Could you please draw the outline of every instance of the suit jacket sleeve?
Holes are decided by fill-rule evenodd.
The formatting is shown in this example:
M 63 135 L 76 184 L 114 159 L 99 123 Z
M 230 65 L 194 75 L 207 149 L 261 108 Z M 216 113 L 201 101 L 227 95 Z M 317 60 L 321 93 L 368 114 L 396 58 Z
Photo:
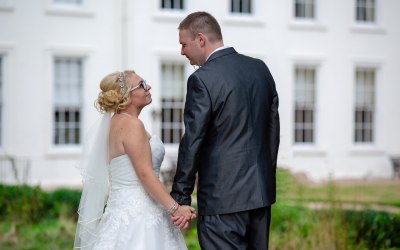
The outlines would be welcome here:
M 275 87 L 275 83 L 273 83 L 272 86 L 273 95 L 272 102 L 270 109 L 270 120 L 269 118 L 270 123 L 268 127 L 269 131 L 268 130 L 269 138 L 269 146 L 271 151 L 272 166 L 276 168 L 277 166 L 277 160 L 278 152 L 280 141 L 280 121 L 278 109 L 279 104 L 279 100 L 277 92 Z
M 187 205 L 191 205 L 191 197 L 194 187 L 196 178 L 196 174 L 198 170 L 199 157 L 202 145 L 207 132 L 208 123 L 211 115 L 211 100 L 207 89 L 202 81 L 196 75 L 192 75 L 188 78 L 186 101 L 184 115 L 185 133 L 181 141 L 179 148 L 178 161 L 177 168 L 171 193 L 172 197 L 180 204 Z

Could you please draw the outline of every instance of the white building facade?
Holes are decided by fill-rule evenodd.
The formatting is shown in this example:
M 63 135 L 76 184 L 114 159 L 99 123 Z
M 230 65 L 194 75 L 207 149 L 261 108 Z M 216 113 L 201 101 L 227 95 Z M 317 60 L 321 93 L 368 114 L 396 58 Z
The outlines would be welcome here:
M 398 25 L 400 18 L 396 11 L 400 9 L 400 0 L 343 0 L 333 1 L 311 0 L 226 0 L 222 1 L 158 0 L 141 1 L 137 0 L 106 1 L 102 0 L 0 0 L 0 182 L 12 182 L 13 169 L 17 169 L 20 180 L 44 186 L 78 186 L 82 180 L 76 168 L 85 134 L 100 116 L 93 105 L 99 91 L 99 83 L 102 77 L 115 70 L 134 69 L 152 85 L 153 103 L 142 111 L 141 118 L 149 132 L 162 138 L 167 148 L 163 169 L 175 166 L 179 141 L 184 131 L 182 116 L 187 77 L 195 70 L 180 53 L 177 28 L 181 20 L 191 12 L 203 10 L 213 14 L 221 24 L 225 45 L 234 47 L 238 52 L 264 60 L 274 76 L 280 98 L 281 140 L 278 165 L 296 172 L 305 172 L 311 179 L 320 180 L 328 178 L 390 178 L 393 173 L 391 158 L 400 156 L 400 31 Z

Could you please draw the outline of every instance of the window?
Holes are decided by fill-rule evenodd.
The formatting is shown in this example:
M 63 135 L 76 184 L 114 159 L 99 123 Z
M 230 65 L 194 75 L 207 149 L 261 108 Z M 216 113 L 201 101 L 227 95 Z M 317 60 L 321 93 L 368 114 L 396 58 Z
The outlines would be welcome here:
M 81 116 L 82 94 L 83 72 L 83 60 L 80 58 L 55 58 L 54 63 L 54 140 L 54 144 L 59 145 L 73 145 L 80 144 L 81 138 Z
M 181 64 L 162 64 L 162 89 L 161 94 L 162 102 L 161 117 L 162 125 L 161 129 L 162 139 L 164 143 L 179 143 L 181 139 L 184 129 L 183 119 L 184 99 L 185 87 L 184 70 L 184 66 Z
M 295 70 L 295 128 L 294 135 L 296 143 L 314 143 L 314 134 L 315 112 L 315 103 L 316 75 L 315 68 L 313 67 L 298 66 Z
M 3 60 L 1 56 L 0 57 L 0 147 L 2 144 L 2 132 L 3 115 Z
M 251 0 L 231 0 L 231 12 L 234 13 L 252 13 L 251 8 L 252 8 L 251 4 L 252 4 Z
M 374 110 L 375 102 L 375 69 L 366 69 L 360 68 L 356 70 L 355 103 L 355 129 L 354 138 L 355 142 L 373 142 L 374 138 L 374 118 L 375 114 Z
M 359 22 L 367 22 L 371 23 L 375 22 L 375 10 L 376 12 L 375 0 L 356 0 L 356 20 Z
M 314 19 L 315 17 L 315 1 L 313 0 L 295 0 L 295 3 L 294 14 L 296 18 L 309 19 Z
M 184 0 L 161 0 L 161 8 L 164 9 L 170 9 L 183 10 L 184 8 Z

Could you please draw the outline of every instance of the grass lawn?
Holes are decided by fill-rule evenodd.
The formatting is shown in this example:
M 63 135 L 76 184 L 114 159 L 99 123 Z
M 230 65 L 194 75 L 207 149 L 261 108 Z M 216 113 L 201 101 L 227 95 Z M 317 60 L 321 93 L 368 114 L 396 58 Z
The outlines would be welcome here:
M 286 170 L 278 171 L 277 179 L 278 185 L 278 202 L 294 201 L 307 202 L 329 202 L 333 200 L 337 202 L 357 204 L 363 204 L 367 206 L 377 205 L 387 206 L 397 208 L 400 212 L 400 180 L 343 180 L 329 181 L 321 183 L 313 183 L 302 178 L 297 178 Z
M 15 225 L 17 224 L 6 222 L 0 222 L 0 250 L 56 250 L 67 249 L 71 250 L 73 247 L 73 243 L 76 225 L 74 221 L 65 218 L 60 220 L 53 219 L 41 221 L 39 223 L 31 224 Z

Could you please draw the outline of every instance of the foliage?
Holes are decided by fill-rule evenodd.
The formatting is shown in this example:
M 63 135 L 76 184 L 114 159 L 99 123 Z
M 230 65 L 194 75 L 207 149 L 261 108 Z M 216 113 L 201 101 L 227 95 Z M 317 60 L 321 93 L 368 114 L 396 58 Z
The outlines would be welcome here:
M 368 210 L 364 211 L 345 210 L 341 207 L 341 203 L 346 197 L 350 200 L 348 192 L 356 190 L 357 195 L 361 194 L 362 199 L 357 198 L 356 202 L 382 202 L 386 204 L 399 202 L 399 197 L 395 196 L 399 185 L 379 187 L 375 185 L 367 185 L 352 187 L 348 186 L 344 188 L 331 181 L 322 186 L 311 186 L 300 182 L 286 170 L 278 169 L 277 176 L 277 202 L 272 208 L 272 218 L 270 238 L 270 249 L 288 250 L 293 249 L 305 249 L 309 250 L 318 249 L 355 249 L 359 250 L 374 249 L 400 249 L 400 215 Z M 73 242 L 76 225 L 77 213 L 81 192 L 77 190 L 60 189 L 50 192 L 46 192 L 37 187 L 0 185 L 0 248 L 5 250 L 18 249 L 71 249 Z M 188 230 L 184 231 L 185 240 L 190 250 L 200 250 L 197 236 L 196 221 L 192 221 Z M 330 206 L 320 208 L 308 208 L 307 204 L 311 200 L 322 201 Z M 384 197 L 378 201 L 376 197 Z
M 12 222 L 0 222 L 0 249 L 5 250 L 25 249 L 28 250 L 51 250 L 72 249 L 75 230 L 75 222 L 70 220 L 69 218 L 60 218 L 56 219 L 45 219 L 36 223 L 16 224 Z
M 194 220 L 190 222 L 190 224 L 189 228 L 185 231 L 182 233 L 184 233 L 185 241 L 187 245 L 188 249 L 193 250 L 200 250 L 200 246 L 198 242 L 196 220 Z
M 0 185 L 0 214 L 2 218 L 8 219 L 12 221 L 21 222 L 36 222 L 41 219 L 40 215 L 44 208 L 44 195 L 39 187 L 19 186 L 6 186 Z
M 344 217 L 348 225 L 349 231 L 349 237 L 356 243 L 364 242 L 369 249 L 384 249 L 394 247 L 400 248 L 400 215 L 395 215 L 384 212 L 378 212 L 369 210 L 367 211 L 344 211 Z
M 79 203 L 81 192 L 74 190 L 60 189 L 53 192 L 45 192 L 40 189 L 40 187 L 18 186 L 0 185 L 0 215 L 3 221 L 10 221 L 17 224 L 37 223 L 45 219 L 55 219 L 64 216 L 76 219 L 77 215 L 76 211 Z
M 272 207 L 272 218 L 270 240 L 271 249 L 277 249 L 281 250 L 292 249 L 392 249 L 400 249 L 400 237 L 397 236 L 400 234 L 400 215 L 395 215 L 384 212 L 372 211 L 353 211 L 341 209 L 342 203 L 344 195 L 343 188 L 337 185 L 331 180 L 322 187 L 309 186 L 296 180 L 287 170 L 280 170 L 277 174 L 278 190 L 277 188 L 278 200 L 277 204 Z M 307 207 L 310 195 L 314 191 L 314 197 L 324 197 L 322 198 L 314 198 L 314 200 L 326 205 L 325 207 L 311 209 Z M 389 204 L 390 200 L 397 200 L 400 198 L 393 195 L 389 195 L 385 203 Z M 388 190 L 379 189 L 387 194 L 393 194 L 399 190 Z M 372 190 L 368 185 L 367 191 Z M 350 186 L 345 188 L 349 190 Z

